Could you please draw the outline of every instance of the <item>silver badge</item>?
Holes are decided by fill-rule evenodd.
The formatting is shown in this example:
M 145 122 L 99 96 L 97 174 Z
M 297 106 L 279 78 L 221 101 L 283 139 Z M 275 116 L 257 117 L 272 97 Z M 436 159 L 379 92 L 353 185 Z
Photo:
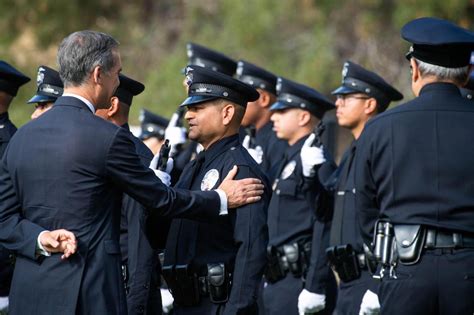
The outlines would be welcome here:
M 281 90 L 282 81 L 281 78 L 279 78 L 277 80 L 276 89 L 277 95 Z
M 193 69 L 194 68 L 192 68 L 188 66 L 187 68 L 186 66 L 186 75 L 185 82 L 188 87 L 192 85 L 193 81 L 193 72 L 192 74 Z
M 243 66 L 244 66 L 243 62 L 239 61 L 238 64 L 236 72 L 237 76 L 242 76 L 243 70 Z
M 191 58 L 193 55 L 193 51 L 192 46 L 191 44 L 187 44 L 187 54 L 188 58 Z
M 44 72 L 46 71 L 43 67 L 39 67 L 38 69 L 37 78 L 37 84 L 38 86 L 43 83 L 44 77 Z
M 347 75 L 348 71 L 349 63 L 347 62 L 345 62 L 343 66 L 342 73 L 342 79 L 344 80 Z
M 212 189 L 216 184 L 219 179 L 219 172 L 215 169 L 211 169 L 205 174 L 203 179 L 201 183 L 201 190 L 204 191 L 208 191 Z
M 294 171 L 296 166 L 296 161 L 294 160 L 292 160 L 285 166 L 280 177 L 284 180 L 288 178 Z

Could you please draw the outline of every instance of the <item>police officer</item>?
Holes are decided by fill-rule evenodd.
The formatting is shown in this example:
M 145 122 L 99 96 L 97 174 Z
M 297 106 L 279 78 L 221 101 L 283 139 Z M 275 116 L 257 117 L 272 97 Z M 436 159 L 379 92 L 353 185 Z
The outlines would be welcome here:
M 155 155 L 158 153 L 165 139 L 165 130 L 169 123 L 169 120 L 159 115 L 153 113 L 145 109 L 141 109 L 139 118 L 141 125 L 141 129 L 139 137 L 144 143 L 151 151 Z
M 128 314 L 161 314 L 161 298 L 159 288 L 160 283 L 158 252 L 152 248 L 145 235 L 142 219 L 145 214 L 145 208 L 131 197 L 125 194 L 122 201 L 120 236 L 120 243 L 124 278 L 126 289 Z M 108 109 L 98 109 L 95 114 L 129 131 L 128 119 L 133 97 L 142 93 L 145 88 L 143 84 L 125 75 L 120 74 L 120 84 L 110 101 L 111 105 Z M 153 158 L 153 154 L 142 141 L 130 133 L 130 138 L 135 143 L 136 152 L 144 165 L 149 166 Z
M 273 74 L 251 63 L 241 60 L 237 64 L 236 76 L 239 80 L 252 86 L 259 92 L 260 96 L 256 101 L 248 103 L 245 115 L 242 121 L 242 127 L 247 128 L 248 133 L 242 141 L 243 145 L 271 179 L 274 177 L 271 171 L 275 172 L 275 166 L 283 157 L 285 151 L 288 146 L 286 141 L 277 138 L 273 128 L 273 124 L 270 119 L 271 113 L 269 110 L 270 106 L 276 101 L 276 87 L 277 77 Z
M 207 223 L 182 219 L 173 219 L 166 247 L 163 275 L 174 298 L 174 314 L 255 314 L 257 310 L 256 297 L 265 264 L 265 249 L 268 238 L 266 226 L 266 209 L 270 196 L 270 191 L 268 183 L 261 201 L 251 205 L 242 207 L 237 212 L 231 211 L 228 216 L 211 223 Z M 260 178 L 266 183 L 266 177 L 245 149 L 240 145 L 238 132 L 247 102 L 256 100 L 259 96 L 256 90 L 245 84 L 221 73 L 197 66 L 188 66 L 186 75 L 189 86 L 188 97 L 181 105 L 187 107 L 185 118 L 190 126 L 189 138 L 200 143 L 205 148 L 195 159 L 186 166 L 176 187 L 205 191 L 211 189 L 222 181 L 225 174 L 236 165 L 240 168 L 237 177 L 242 178 L 253 176 Z
M 17 129 L 9 119 L 8 110 L 13 99 L 17 94 L 18 89 L 23 85 L 30 81 L 30 78 L 25 75 L 3 60 L 0 60 L 0 159 L 1 159 L 10 139 L 16 131 Z M 10 285 L 13 272 L 13 259 L 9 252 L 2 246 L 0 246 L 0 300 L 4 300 L 1 303 L 6 307 L 8 306 L 8 297 Z M 0 310 L 4 307 L 0 306 Z
M 445 20 L 427 17 L 416 19 L 406 24 L 401 31 L 402 37 L 412 44 L 408 54 L 411 70 L 411 84 L 415 99 L 377 116 L 367 123 L 357 145 L 355 170 L 356 186 L 356 204 L 364 240 L 369 245 L 375 232 L 375 256 L 381 256 L 381 282 L 379 293 L 382 314 L 472 314 L 474 310 L 474 284 L 472 270 L 474 255 L 474 187 L 471 183 L 474 176 L 472 135 L 474 131 L 474 108 L 471 102 L 460 95 L 459 88 L 468 80 L 470 55 L 474 48 L 474 33 Z M 396 252 L 392 251 L 391 239 L 395 240 Z M 374 225 L 377 219 L 384 220 L 379 221 L 374 231 Z
M 31 104 L 35 104 L 35 109 L 31 116 L 31 119 L 35 119 L 48 110 L 52 107 L 57 98 L 61 96 L 63 92 L 63 84 L 61 80 L 57 71 L 49 67 L 43 65 L 38 68 L 37 78 L 36 82 L 37 84 L 37 91 L 35 95 L 26 103 Z
M 166 129 L 165 137 L 170 140 L 171 150 L 171 154 L 174 159 L 174 167 L 172 173 L 172 182 L 175 183 L 179 178 L 182 171 L 189 161 L 195 158 L 196 154 L 202 149 L 196 141 L 187 141 L 186 128 L 183 127 L 183 120 L 185 108 L 180 106 L 170 119 L 170 123 Z M 229 76 L 233 76 L 236 70 L 237 64 L 233 59 L 219 52 L 195 43 L 190 42 L 186 44 L 186 49 L 188 60 L 187 65 L 194 65 L 206 68 L 210 70 L 222 73 Z M 184 77 L 183 84 L 187 93 L 188 85 Z
M 285 153 L 285 157 L 278 166 L 277 178 L 273 184 L 273 193 L 268 210 L 269 241 L 267 270 L 265 275 L 267 283 L 263 293 L 263 297 L 266 314 L 294 314 L 324 310 L 328 315 L 332 312 L 336 288 L 324 255 L 324 250 L 327 246 L 327 235 L 329 227 L 327 217 L 329 209 L 323 202 L 325 193 L 321 186 L 317 174 L 322 165 L 333 162 L 324 153 L 321 147 L 315 146 L 319 141 L 313 132 L 326 111 L 335 105 L 314 89 L 279 77 L 277 86 L 278 100 L 269 108 L 273 113 L 271 117 L 277 137 L 286 140 L 289 145 Z
M 350 61 L 344 63 L 342 74 L 342 85 L 331 93 L 337 97 L 336 104 L 337 109 L 336 115 L 339 126 L 347 129 L 352 133 L 354 140 L 344 155 L 339 166 L 326 182 L 327 188 L 334 192 L 335 205 L 330 235 L 330 247 L 328 251 L 328 257 L 333 268 L 341 281 L 339 287 L 336 306 L 337 314 L 359 314 L 362 298 L 368 289 L 366 301 L 375 303 L 364 304 L 364 310 L 377 311 L 379 307 L 376 295 L 378 284 L 371 276 L 365 259 L 362 240 L 356 215 L 355 204 L 354 170 L 353 159 L 355 155 L 357 141 L 367 121 L 376 115 L 386 110 L 391 101 L 401 100 L 404 96 L 378 75 Z M 347 270 L 348 265 L 351 274 Z M 360 260 L 355 261 L 355 257 Z

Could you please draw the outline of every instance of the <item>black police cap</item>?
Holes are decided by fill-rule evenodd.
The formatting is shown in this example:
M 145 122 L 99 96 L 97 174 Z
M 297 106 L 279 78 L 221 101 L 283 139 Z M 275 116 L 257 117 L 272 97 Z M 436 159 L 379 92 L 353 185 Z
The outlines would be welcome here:
M 375 73 L 366 69 L 361 66 L 350 61 L 345 61 L 342 72 L 342 85 L 332 92 L 333 95 L 340 95 L 358 93 L 363 93 L 376 99 L 381 110 L 385 110 L 391 101 L 397 101 L 403 99 L 403 95 L 397 90 L 389 84 L 381 77 Z
M 239 60 L 237 66 L 236 75 L 237 79 L 254 87 L 265 90 L 271 93 L 276 95 L 276 90 L 277 76 L 271 73 L 266 70 L 243 60 Z
M 474 33 L 466 29 L 460 27 L 449 21 L 437 18 L 429 17 L 424 17 L 412 21 L 403 26 L 401 33 L 402 38 L 413 44 L 406 56 L 408 60 L 413 57 L 424 62 L 431 64 L 449 68 L 455 68 L 467 66 L 469 63 L 471 52 L 474 51 Z
M 37 82 L 37 90 L 35 95 L 27 102 L 28 104 L 35 103 L 55 102 L 57 98 L 61 96 L 63 92 L 63 83 L 60 78 L 58 71 L 43 65 L 38 68 L 37 77 L 36 84 Z
M 194 43 L 190 43 L 186 44 L 188 60 L 188 65 L 195 65 L 211 69 L 211 70 L 223 73 L 229 76 L 233 76 L 236 70 L 237 64 L 234 60 L 221 53 L 216 51 Z
M 118 97 L 120 101 L 131 106 L 132 104 L 133 97 L 143 92 L 146 87 L 141 83 L 122 74 L 119 75 L 120 82 L 119 86 L 115 92 L 114 96 Z
M 279 77 L 277 81 L 277 101 L 270 108 L 271 111 L 275 111 L 290 108 L 299 108 L 308 111 L 315 116 L 321 119 L 326 111 L 333 109 L 335 105 L 319 92 L 309 87 L 284 78 Z
M 140 113 L 139 118 L 141 125 L 141 132 L 139 138 L 143 140 L 152 137 L 156 137 L 160 139 L 164 139 L 165 130 L 169 123 L 169 120 L 159 115 L 153 113 L 145 109 L 141 109 Z
M 259 97 L 259 93 L 252 87 L 247 84 L 242 82 L 227 75 L 198 66 L 188 66 L 186 69 L 186 83 L 188 86 L 188 98 L 180 106 L 189 106 L 219 98 L 222 99 L 226 99 L 242 106 L 246 107 L 247 103 L 257 100 Z
M 6 62 L 0 59 L 0 90 L 5 92 L 12 96 L 16 96 L 18 91 L 19 87 L 25 84 L 31 80 L 29 77 L 22 73 L 12 66 Z

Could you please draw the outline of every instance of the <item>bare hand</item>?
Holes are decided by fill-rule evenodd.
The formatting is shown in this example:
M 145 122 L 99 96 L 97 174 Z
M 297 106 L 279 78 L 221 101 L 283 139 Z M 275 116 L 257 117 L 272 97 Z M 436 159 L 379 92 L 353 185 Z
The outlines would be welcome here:
M 40 242 L 46 251 L 53 253 L 63 253 L 60 259 L 66 259 L 76 252 L 77 248 L 77 244 L 75 236 L 73 233 L 64 229 L 57 230 L 51 231 L 46 232 L 41 235 Z
M 264 191 L 264 186 L 259 179 L 253 178 L 248 178 L 240 180 L 233 180 L 233 179 L 237 173 L 238 168 L 235 165 L 229 172 L 221 184 L 218 188 L 224 191 L 227 197 L 228 209 L 237 208 L 246 204 L 256 202 L 260 200 L 262 195 Z

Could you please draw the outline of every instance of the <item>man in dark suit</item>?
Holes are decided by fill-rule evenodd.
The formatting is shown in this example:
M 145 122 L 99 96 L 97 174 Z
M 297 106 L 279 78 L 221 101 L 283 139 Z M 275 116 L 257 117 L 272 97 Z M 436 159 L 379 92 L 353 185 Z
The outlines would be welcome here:
M 128 195 L 124 194 L 121 208 L 120 243 L 122 258 L 122 273 L 124 277 L 126 292 L 128 314 L 161 314 L 162 309 L 160 291 L 160 268 L 157 250 L 153 249 L 145 235 L 143 228 L 144 224 L 143 220 L 146 210 L 143 206 Z M 129 131 L 128 119 L 133 97 L 143 92 L 145 86 L 141 83 L 120 73 L 120 84 L 110 101 L 110 107 L 106 109 L 98 109 L 95 114 Z M 136 152 L 144 165 L 149 166 L 153 158 L 153 154 L 145 144 L 131 133 L 128 134 L 135 145 Z
M 474 280 L 473 272 L 474 248 L 474 147 L 471 142 L 474 131 L 474 108 L 470 100 L 463 98 L 459 90 L 467 81 L 469 74 L 471 53 L 474 49 L 474 33 L 445 20 L 427 17 L 413 20 L 402 27 L 401 36 L 413 45 L 406 56 L 410 63 L 412 91 L 416 97 L 410 101 L 378 115 L 367 122 L 358 141 L 355 159 L 356 207 L 364 241 L 368 245 L 375 239 L 376 257 L 381 257 L 379 296 L 382 314 L 474 314 Z
M 64 94 L 47 113 L 23 126 L 12 139 L 2 162 L 0 172 L 0 240 L 8 249 L 19 249 L 11 290 L 11 309 L 18 314 L 126 314 L 126 309 L 121 270 L 121 259 L 119 242 L 120 218 L 120 205 L 123 191 L 146 207 L 165 216 L 190 217 L 206 220 L 227 214 L 227 209 L 237 207 L 247 202 L 259 201 L 263 186 L 255 178 L 238 181 L 226 180 L 216 191 L 196 192 L 167 188 L 140 160 L 127 131 L 94 115 L 95 109 L 110 107 L 110 99 L 118 86 L 121 61 L 117 41 L 107 34 L 91 31 L 79 31 L 63 39 L 58 51 L 59 72 L 64 84 Z M 56 254 L 37 261 L 33 249 L 39 234 L 46 229 L 52 229 L 63 227 L 73 232 L 77 238 L 77 253 L 62 262 Z

